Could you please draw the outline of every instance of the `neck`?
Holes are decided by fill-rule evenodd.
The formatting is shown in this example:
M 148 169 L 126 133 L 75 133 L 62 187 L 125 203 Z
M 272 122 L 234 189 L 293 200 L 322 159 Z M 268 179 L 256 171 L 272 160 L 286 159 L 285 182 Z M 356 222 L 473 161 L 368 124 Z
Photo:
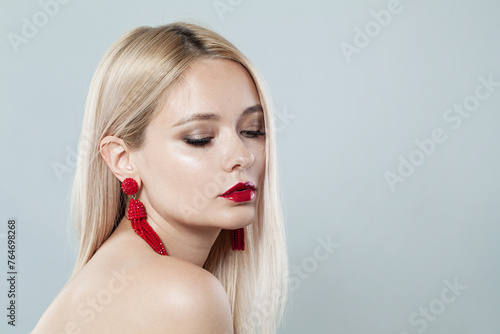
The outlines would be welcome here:
M 162 240 L 169 255 L 191 262 L 203 268 L 203 266 L 215 241 L 221 232 L 221 228 L 207 228 L 191 227 L 183 225 L 174 225 L 165 221 L 161 218 L 159 219 L 148 215 L 148 222 Z
M 148 223 L 158 235 L 162 242 L 169 256 L 175 257 L 192 263 L 202 268 L 207 259 L 210 251 L 221 230 L 220 228 L 208 228 L 190 227 L 183 225 L 174 225 L 167 222 L 160 217 L 155 217 L 148 214 L 146 219 Z M 135 234 L 131 226 L 131 222 L 124 216 L 119 226 L 126 229 Z M 142 242 L 146 243 L 140 236 L 136 235 Z

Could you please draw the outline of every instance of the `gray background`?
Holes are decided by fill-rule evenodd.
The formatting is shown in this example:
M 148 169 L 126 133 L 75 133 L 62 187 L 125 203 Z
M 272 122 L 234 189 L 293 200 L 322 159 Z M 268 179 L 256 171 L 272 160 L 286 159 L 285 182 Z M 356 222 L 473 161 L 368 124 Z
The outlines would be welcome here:
M 341 42 L 355 45 L 356 29 L 377 29 L 372 11 L 387 10 L 389 1 L 255 1 L 221 0 L 233 9 L 219 16 L 212 1 L 72 1 L 61 6 L 39 31 L 15 52 L 8 38 L 9 33 L 21 34 L 24 16 L 30 21 L 42 8 L 37 1 L 1 1 L 2 32 L 0 42 L 1 99 L 0 148 L 0 267 L 5 277 L 7 256 L 5 233 L 8 217 L 18 219 L 18 308 L 16 329 L 6 325 L 6 279 L 0 279 L 1 333 L 25 333 L 31 330 L 68 278 L 76 255 L 68 219 L 69 198 L 77 144 L 89 83 L 99 61 L 112 42 L 129 29 L 142 25 L 157 25 L 185 19 L 202 21 L 231 41 L 253 61 L 267 79 L 279 113 L 277 117 L 280 172 L 294 291 L 284 325 L 278 333 L 407 334 L 424 333 L 487 334 L 499 333 L 500 187 L 500 131 L 500 87 L 493 87 L 489 97 L 479 102 L 479 106 L 456 128 L 443 117 L 454 104 L 471 103 L 481 76 L 500 83 L 500 2 L 496 0 L 466 1 L 400 0 L 399 11 L 379 32 L 372 30 L 369 44 L 347 59 L 341 51 Z M 384 173 L 398 173 L 400 158 L 422 158 L 411 174 L 391 190 Z M 415 141 L 429 139 L 436 128 L 441 128 L 446 140 L 437 144 L 429 156 L 419 153 Z M 318 248 L 329 239 L 339 245 L 330 253 Z M 456 279 L 462 289 L 454 294 L 445 288 Z M 454 301 L 443 303 L 442 292 Z M 421 313 L 430 308 L 428 321 Z M 64 169 L 56 173 L 54 164 Z

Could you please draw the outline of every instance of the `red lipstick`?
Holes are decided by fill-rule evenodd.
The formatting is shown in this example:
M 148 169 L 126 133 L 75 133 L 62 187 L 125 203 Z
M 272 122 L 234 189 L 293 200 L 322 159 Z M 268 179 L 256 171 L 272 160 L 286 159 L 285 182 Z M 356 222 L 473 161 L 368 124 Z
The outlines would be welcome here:
M 255 184 L 250 181 L 244 182 L 246 183 L 241 182 L 228 189 L 227 191 L 220 195 L 220 197 L 236 202 L 243 202 L 252 200 L 255 196 Z

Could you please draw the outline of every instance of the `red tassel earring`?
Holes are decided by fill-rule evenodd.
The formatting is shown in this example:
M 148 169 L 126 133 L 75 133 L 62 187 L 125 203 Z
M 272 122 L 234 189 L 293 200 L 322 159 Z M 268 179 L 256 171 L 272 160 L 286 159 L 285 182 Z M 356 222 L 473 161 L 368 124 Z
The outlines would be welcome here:
M 240 228 L 235 230 L 231 230 L 232 246 L 232 250 L 239 250 L 244 251 L 245 242 L 244 237 L 244 228 Z
M 121 185 L 122 190 L 128 195 L 132 195 L 132 199 L 129 201 L 128 212 L 128 218 L 131 222 L 131 225 L 135 232 L 142 238 L 152 247 L 154 251 L 161 255 L 167 255 L 167 253 L 162 242 L 157 234 L 146 221 L 146 217 L 147 217 L 144 205 L 137 199 L 135 194 L 138 190 L 138 184 L 133 178 L 126 178 Z
M 125 194 L 133 196 L 129 202 L 128 211 L 128 218 L 131 222 L 131 225 L 135 232 L 142 238 L 160 255 L 167 255 L 167 253 L 162 242 L 157 234 L 146 221 L 146 212 L 143 203 L 138 200 L 135 195 L 138 190 L 138 184 L 133 178 L 126 178 L 121 185 L 121 187 Z M 244 227 L 231 231 L 232 247 L 232 251 L 239 250 L 244 251 L 245 242 L 244 237 Z

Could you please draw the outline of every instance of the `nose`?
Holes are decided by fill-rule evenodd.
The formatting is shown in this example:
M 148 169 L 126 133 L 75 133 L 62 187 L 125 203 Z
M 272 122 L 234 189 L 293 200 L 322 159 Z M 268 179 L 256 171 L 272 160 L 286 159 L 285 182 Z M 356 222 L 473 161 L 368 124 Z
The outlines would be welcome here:
M 249 168 L 253 163 L 255 159 L 254 155 L 252 152 L 238 136 L 239 135 L 234 135 L 229 138 L 225 151 L 224 158 L 224 162 L 225 170 L 229 172 L 236 168 L 239 168 L 244 170 Z

